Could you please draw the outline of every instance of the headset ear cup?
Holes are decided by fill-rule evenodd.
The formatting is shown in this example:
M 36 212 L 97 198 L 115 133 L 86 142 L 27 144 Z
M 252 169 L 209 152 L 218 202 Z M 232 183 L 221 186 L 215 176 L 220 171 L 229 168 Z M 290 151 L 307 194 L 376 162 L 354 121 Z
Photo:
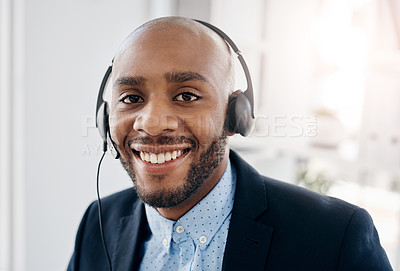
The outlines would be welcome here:
M 231 96 L 229 97 L 227 113 L 228 125 L 228 131 L 232 133 L 237 133 L 236 128 L 236 114 L 235 110 L 236 100 L 237 96 L 235 95 L 236 96 Z
M 96 116 L 96 123 L 101 137 L 106 144 L 107 139 L 108 121 L 108 107 L 107 102 L 103 102 L 100 106 Z
M 115 159 L 119 159 L 120 155 L 114 143 L 111 138 L 110 134 L 109 123 L 109 107 L 107 102 L 105 102 L 100 106 L 99 111 L 97 114 L 97 126 L 100 134 L 103 140 L 103 143 L 105 151 L 107 150 L 107 145 L 112 155 Z
M 252 117 L 251 106 L 250 102 L 243 92 L 242 92 L 237 95 L 230 97 L 228 104 L 228 113 L 229 131 L 234 133 L 238 133 L 242 135 L 242 136 L 246 136 L 252 131 L 254 120 Z

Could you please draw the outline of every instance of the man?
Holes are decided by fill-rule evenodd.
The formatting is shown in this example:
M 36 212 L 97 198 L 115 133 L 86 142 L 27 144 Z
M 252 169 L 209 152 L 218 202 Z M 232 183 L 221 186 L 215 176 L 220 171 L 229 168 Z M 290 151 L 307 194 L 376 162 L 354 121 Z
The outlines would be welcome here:
M 226 128 L 228 98 L 239 94 L 234 89 L 234 70 L 230 49 L 222 38 L 210 29 L 192 20 L 176 17 L 168 17 L 151 21 L 136 29 L 121 46 L 114 60 L 112 71 L 113 90 L 110 117 L 110 134 L 125 169 L 133 181 L 134 187 L 103 199 L 104 234 L 113 270 L 363 270 L 392 270 L 371 219 L 366 211 L 337 199 L 321 196 L 306 190 L 261 176 L 234 152 L 229 150 L 228 136 L 234 134 Z M 108 270 L 107 259 L 103 249 L 97 214 L 97 203 L 93 203 L 85 213 L 78 231 L 75 250 L 67 270 Z

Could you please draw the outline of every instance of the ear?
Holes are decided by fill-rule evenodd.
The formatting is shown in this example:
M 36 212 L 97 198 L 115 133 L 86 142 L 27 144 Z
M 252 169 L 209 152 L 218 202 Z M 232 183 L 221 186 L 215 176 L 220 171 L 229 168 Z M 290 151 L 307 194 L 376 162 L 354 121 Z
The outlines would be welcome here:
M 234 97 L 238 95 L 242 92 L 241 90 L 237 90 L 235 91 L 229 95 L 229 99 L 232 97 Z

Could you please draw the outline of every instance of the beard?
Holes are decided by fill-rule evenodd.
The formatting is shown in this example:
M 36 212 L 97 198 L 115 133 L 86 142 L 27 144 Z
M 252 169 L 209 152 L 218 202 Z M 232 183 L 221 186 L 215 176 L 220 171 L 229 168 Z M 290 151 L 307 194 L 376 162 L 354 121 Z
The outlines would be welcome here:
M 227 137 L 227 130 L 223 129 L 221 136 L 211 143 L 209 147 L 200 154 L 200 158 L 192 163 L 183 184 L 176 188 L 172 189 L 161 189 L 150 192 L 146 191 L 138 184 L 135 172 L 131 163 L 130 163 L 120 156 L 120 160 L 122 165 L 132 180 L 136 193 L 143 202 L 155 208 L 169 208 L 177 206 L 189 198 L 203 185 L 205 180 L 210 176 L 221 163 L 226 153 Z M 161 141 L 171 143 L 178 143 L 185 140 L 193 143 L 193 140 L 182 138 L 163 137 Z M 165 177 L 155 175 L 154 178 L 159 179 L 160 182 Z M 143 138 L 142 141 L 149 141 L 152 139 Z M 193 147 L 191 151 L 196 150 Z

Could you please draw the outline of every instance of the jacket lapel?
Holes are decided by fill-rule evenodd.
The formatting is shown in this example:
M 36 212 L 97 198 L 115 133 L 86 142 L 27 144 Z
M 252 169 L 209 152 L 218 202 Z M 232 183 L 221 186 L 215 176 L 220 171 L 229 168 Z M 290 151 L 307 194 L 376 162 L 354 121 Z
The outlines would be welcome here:
M 267 210 L 266 188 L 261 176 L 245 162 L 233 152 L 231 152 L 230 158 L 237 172 L 237 178 L 235 202 L 233 207 L 232 214 L 223 261 L 223 270 L 264 270 L 266 263 L 267 255 L 273 232 L 273 228 L 256 220 L 259 216 Z
M 135 203 L 133 207 L 133 214 L 129 216 L 123 217 L 120 219 L 119 230 L 115 233 L 119 236 L 116 236 L 117 244 L 114 250 L 114 253 L 112 257 L 112 261 L 113 269 L 118 270 L 136 270 L 140 261 L 140 247 L 142 243 L 142 239 L 144 238 L 146 221 L 145 215 L 144 206 L 142 202 L 138 200 Z

